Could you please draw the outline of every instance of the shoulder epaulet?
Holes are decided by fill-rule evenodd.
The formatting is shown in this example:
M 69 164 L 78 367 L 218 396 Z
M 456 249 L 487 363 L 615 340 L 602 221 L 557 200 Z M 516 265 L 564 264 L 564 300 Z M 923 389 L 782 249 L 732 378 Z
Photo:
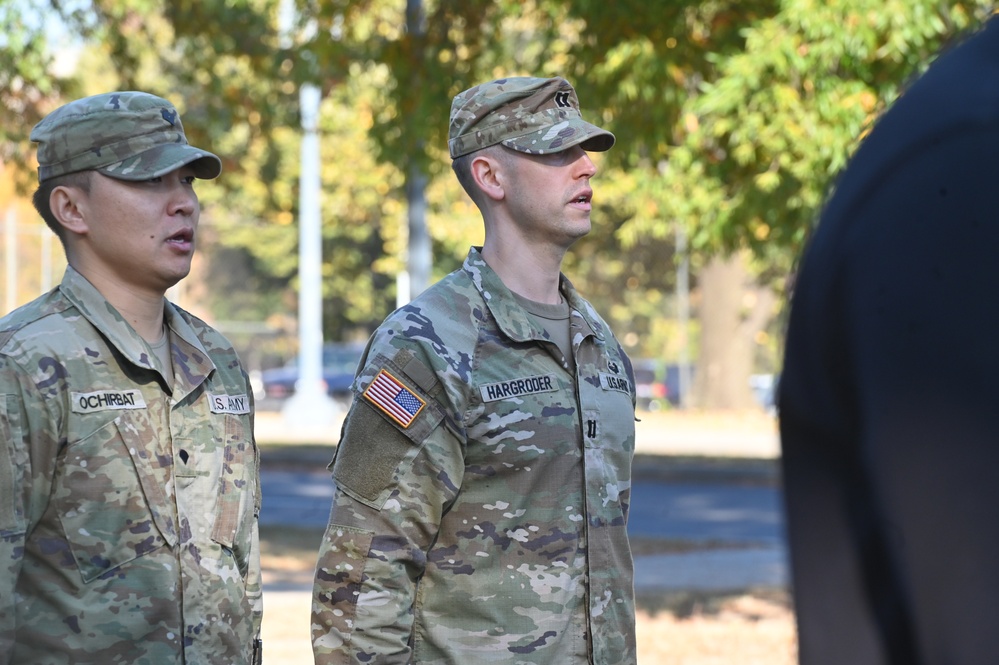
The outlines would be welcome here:
M 198 324 L 202 326 L 206 325 L 202 320 L 183 308 L 174 303 L 170 302 L 170 305 L 175 311 L 179 315 L 189 324 Z
M 176 314 L 180 316 L 199 336 L 208 333 L 222 336 L 217 329 L 210 325 L 202 319 L 181 307 L 171 302 L 170 305 L 174 309 Z
M 7 330 L 0 331 L 0 349 L 1 351 L 8 341 L 18 331 L 15 329 L 9 329 Z

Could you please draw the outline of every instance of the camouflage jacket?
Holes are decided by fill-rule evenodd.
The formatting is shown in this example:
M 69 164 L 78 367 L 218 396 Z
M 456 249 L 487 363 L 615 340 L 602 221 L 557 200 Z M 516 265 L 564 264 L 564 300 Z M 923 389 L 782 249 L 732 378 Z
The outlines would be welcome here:
M 521 663 L 613 665 L 635 663 L 633 567 L 626 529 L 631 491 L 631 465 L 634 449 L 634 381 L 630 362 L 604 322 L 564 279 L 562 288 L 572 307 L 571 327 L 577 374 L 572 377 L 558 347 L 537 327 L 473 247 L 462 268 L 389 317 L 371 339 L 354 385 L 355 395 L 332 466 L 336 492 L 317 567 L 313 603 L 313 646 L 317 665 L 356 663 Z
M 166 321 L 171 331 L 175 384 L 168 390 L 156 355 L 94 287 L 70 267 L 59 287 L 0 320 L 0 663 L 243 664 L 253 660 L 262 612 L 257 523 L 260 501 L 257 454 L 252 434 L 252 395 L 232 345 L 201 321 L 164 301 Z

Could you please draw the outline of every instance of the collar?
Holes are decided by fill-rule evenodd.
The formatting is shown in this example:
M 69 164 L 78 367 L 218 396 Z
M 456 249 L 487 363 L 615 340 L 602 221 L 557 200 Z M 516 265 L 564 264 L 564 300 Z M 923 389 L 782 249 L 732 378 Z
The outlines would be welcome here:
M 462 268 L 469 276 L 482 297 L 501 330 L 514 341 L 545 340 L 548 336 L 531 319 L 526 311 L 517 301 L 513 294 L 481 256 L 481 247 L 472 246 L 469 251 Z M 580 326 L 584 336 L 591 334 L 601 341 L 606 339 L 606 330 L 590 304 L 578 294 L 571 282 L 560 272 L 560 288 L 571 309 L 570 323 L 573 327 Z
M 91 283 L 71 266 L 67 266 L 63 279 L 59 287 L 60 291 L 123 357 L 136 366 L 158 372 L 163 376 L 167 375 L 149 345 Z M 164 321 L 172 334 L 175 381 L 185 385 L 184 394 L 207 378 L 215 367 L 197 334 L 177 307 L 164 298 Z

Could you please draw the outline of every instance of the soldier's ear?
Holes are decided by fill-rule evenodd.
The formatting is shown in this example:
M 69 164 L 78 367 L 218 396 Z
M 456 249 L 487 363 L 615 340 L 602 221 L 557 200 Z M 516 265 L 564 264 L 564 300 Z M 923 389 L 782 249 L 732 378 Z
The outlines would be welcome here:
M 470 164 L 470 172 L 476 184 L 486 197 L 495 201 L 504 200 L 507 178 L 507 174 L 505 173 L 506 161 L 495 149 L 485 149 L 475 155 Z
M 50 194 L 49 205 L 53 216 L 67 232 L 79 235 L 84 235 L 90 230 L 87 221 L 87 213 L 89 196 L 82 188 L 70 185 L 61 185 L 54 188 Z

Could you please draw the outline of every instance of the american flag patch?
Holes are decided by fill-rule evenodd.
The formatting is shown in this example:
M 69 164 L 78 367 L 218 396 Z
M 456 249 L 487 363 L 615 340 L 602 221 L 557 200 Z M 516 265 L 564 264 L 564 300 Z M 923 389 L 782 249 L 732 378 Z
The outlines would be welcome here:
M 425 401 L 408 388 L 400 381 L 383 369 L 378 374 L 367 388 L 362 393 L 365 398 L 389 416 L 403 427 L 408 428 L 425 405 Z

